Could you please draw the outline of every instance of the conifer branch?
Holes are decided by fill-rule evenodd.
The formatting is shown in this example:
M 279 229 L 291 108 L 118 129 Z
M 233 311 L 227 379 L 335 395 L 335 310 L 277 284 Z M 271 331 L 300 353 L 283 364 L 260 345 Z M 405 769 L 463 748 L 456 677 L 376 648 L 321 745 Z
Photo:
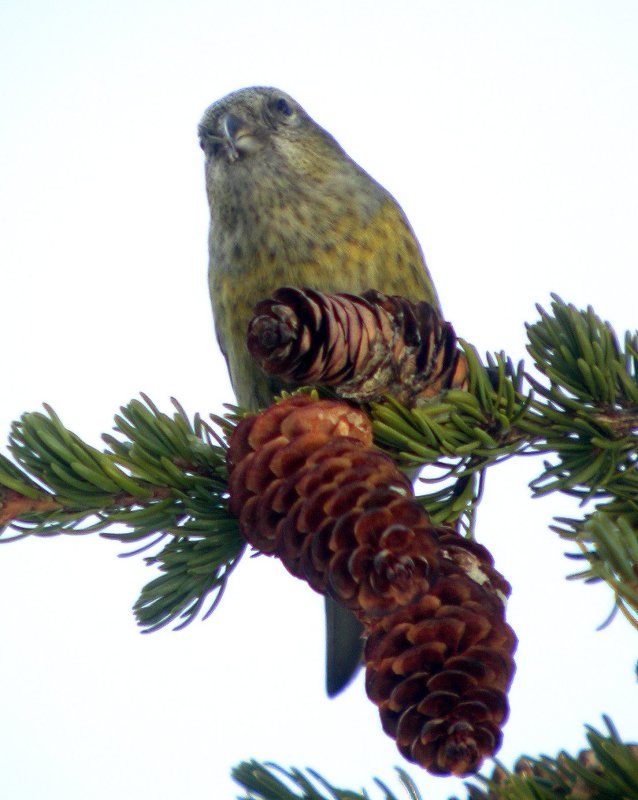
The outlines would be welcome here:
M 334 369 L 346 367 L 352 389 L 354 362 L 365 372 L 367 358 L 386 365 L 384 375 L 393 377 L 418 362 L 424 371 L 414 382 L 413 408 L 390 396 L 368 399 L 369 380 L 362 384 L 376 444 L 406 468 L 426 466 L 423 481 L 429 490 L 418 498 L 435 524 L 459 524 L 471 533 L 484 473 L 491 466 L 515 455 L 542 454 L 547 459 L 539 476 L 530 483 L 535 497 L 559 490 L 595 507 L 580 520 L 556 520 L 555 531 L 578 546 L 574 557 L 586 559 L 588 567 L 571 577 L 608 582 L 621 611 L 633 621 L 638 615 L 638 499 L 638 334 L 626 334 L 622 347 L 612 329 L 589 308 L 582 312 L 554 296 L 550 313 L 539 307 L 540 320 L 528 326 L 529 350 L 540 375 L 532 376 L 502 353 L 489 355 L 484 364 L 472 346 L 460 339 L 458 353 L 450 349 L 455 334 L 420 304 L 413 309 L 407 301 L 373 294 L 353 301 L 357 313 L 339 311 L 330 296 L 288 289 L 275 303 L 261 304 L 259 347 L 270 340 L 264 333 L 283 300 L 290 301 L 284 324 L 297 331 L 291 312 L 300 309 L 305 350 L 274 350 L 295 365 L 297 380 L 305 364 L 320 375 L 322 359 Z M 52 409 L 25 415 L 11 427 L 10 449 L 15 461 L 0 457 L 0 525 L 12 527 L 14 536 L 101 532 L 104 536 L 131 543 L 145 541 L 156 547 L 167 537 L 164 548 L 146 557 L 163 574 L 144 591 L 135 609 L 141 625 L 153 628 L 179 618 L 192 619 L 208 589 L 204 579 L 191 580 L 206 567 L 215 576 L 208 590 L 218 592 L 242 548 L 234 517 L 227 512 L 223 438 L 197 415 L 192 424 L 178 404 L 173 418 L 161 413 L 146 397 L 146 405 L 133 400 L 115 420 L 118 437 L 104 436 L 109 449 L 100 452 L 66 430 Z M 212 417 L 217 428 L 227 437 L 241 414 L 236 410 L 225 417 Z M 329 329 L 335 346 L 324 351 L 308 335 L 324 336 Z M 374 320 L 380 325 L 380 343 L 374 341 Z M 340 320 L 336 328 L 329 318 L 334 311 Z M 322 313 L 316 318 L 308 310 L 311 306 Z M 10 541 L 8 529 L 0 541 Z
M 246 793 L 238 800 L 375 800 L 364 789 L 360 792 L 336 787 L 314 770 L 306 769 L 307 775 L 295 768 L 287 769 L 272 763 L 262 764 L 254 760 L 241 763 L 232 769 L 232 777 Z M 407 800 L 422 800 L 422 797 L 413 781 L 405 771 L 397 768 L 398 777 L 406 793 Z M 376 777 L 373 782 L 384 794 L 375 796 L 382 800 L 404 800 L 404 795 L 400 798 Z
M 498 763 L 490 778 L 476 776 L 479 783 L 466 782 L 467 800 L 571 800 L 627 800 L 638 796 L 638 746 L 623 743 L 609 718 L 604 717 L 608 732 L 602 733 L 587 725 L 587 739 L 590 747 L 575 756 L 562 752 L 556 757 L 543 756 L 532 758 L 525 756 L 518 759 L 512 772 Z M 254 760 L 240 764 L 232 770 L 233 777 L 244 792 L 239 800 L 373 800 L 366 791 L 359 792 L 334 786 L 313 770 L 307 769 L 307 775 L 296 769 L 287 770 L 273 763 L 262 764 Z M 404 771 L 397 769 L 405 794 L 400 798 L 378 779 L 373 781 L 383 791 L 382 800 L 421 800 L 422 796 L 412 778 Z M 318 786 L 328 794 L 320 793 Z
M 336 333 L 328 315 L 337 307 L 325 296 L 309 298 L 325 308 L 316 335 L 332 330 L 335 346 L 324 351 L 304 334 L 304 360 L 293 357 L 296 381 L 305 363 L 323 377 L 348 368 L 347 396 L 360 404 L 370 417 L 375 443 L 405 467 L 427 467 L 426 482 L 438 488 L 418 499 L 434 525 L 460 523 L 470 530 L 486 469 L 514 455 L 542 454 L 547 460 L 531 487 L 534 497 L 558 490 L 594 507 L 581 519 L 557 519 L 553 529 L 579 549 L 570 556 L 584 562 L 584 568 L 570 577 L 590 582 L 603 580 L 612 588 L 619 610 L 638 628 L 638 334 L 626 334 L 622 347 L 612 329 L 589 309 L 582 312 L 554 296 L 551 314 L 539 307 L 540 321 L 528 326 L 529 350 L 539 375 L 531 376 L 500 352 L 482 361 L 472 346 L 455 339 L 452 329 L 423 308 L 413 312 L 407 302 L 370 295 L 354 303 L 358 311 L 335 311 L 348 324 Z M 52 409 L 23 415 L 12 427 L 9 446 L 13 459 L 0 458 L 0 542 L 28 536 L 93 533 L 139 546 L 132 554 L 148 552 L 144 559 L 161 573 L 144 588 L 134 608 L 139 624 L 149 631 L 174 622 L 179 628 L 191 621 L 211 598 L 208 614 L 214 609 L 247 543 L 229 504 L 226 439 L 237 427 L 240 411 L 213 420 L 223 437 L 197 414 L 191 422 L 176 400 L 172 417 L 159 411 L 147 397 L 129 403 L 116 418 L 115 436 L 105 435 L 106 450 L 95 449 L 65 427 Z M 469 787 L 471 798 L 542 798 L 548 785 L 563 792 L 578 786 L 604 787 L 610 798 L 625 796 L 612 791 L 638 788 L 634 751 L 625 749 L 611 727 L 607 739 L 591 729 L 589 738 L 598 765 L 584 767 L 562 753 L 558 760 L 543 758 L 528 773 L 486 783 L 486 790 Z M 284 797 L 272 775 L 253 762 L 250 773 L 257 782 L 250 797 Z M 384 366 L 383 396 L 370 391 L 376 371 L 364 370 L 366 358 Z M 300 772 L 292 771 L 284 776 L 315 799 L 322 797 Z M 410 382 L 410 391 L 391 395 L 416 363 L 425 371 Z M 360 796 L 336 789 L 312 772 L 311 777 L 336 798 L 356 798 Z M 381 345 L 374 344 L 375 319 L 383 333 Z M 353 350 L 348 337 L 354 330 L 361 340 Z M 366 379 L 360 382 L 351 366 L 361 367 Z M 413 799 L 417 788 L 403 782 Z M 325 356 L 328 372 L 318 369 Z M 394 796 L 378 781 L 389 800 Z
M 609 733 L 604 734 L 587 725 L 587 739 L 590 747 L 575 756 L 562 752 L 555 758 L 544 755 L 534 758 L 525 756 L 518 759 L 513 770 L 509 771 L 499 764 L 489 779 L 479 776 L 482 786 L 468 783 L 469 800 L 554 800 L 558 797 L 576 800 L 594 800 L 599 797 L 608 800 L 626 800 L 638 796 L 638 745 L 623 743 L 610 719 L 604 715 L 604 721 Z
M 180 628 L 195 617 L 210 596 L 214 597 L 209 614 L 218 602 L 229 575 L 246 547 L 238 533 L 236 520 L 227 512 L 225 450 L 211 427 L 196 416 L 192 423 L 176 401 L 173 417 L 161 413 L 146 396 L 144 404 L 134 399 L 116 418 L 116 431 L 121 438 L 104 435 L 108 449 L 100 452 L 66 429 L 51 407 L 45 406 L 47 414 L 39 412 L 24 414 L 12 427 L 9 446 L 16 462 L 0 459 L 0 519 L 6 527 L 2 541 L 10 541 L 30 534 L 38 536 L 94 533 L 129 544 L 144 543 L 130 555 L 150 550 L 145 563 L 158 567 L 162 574 L 145 586 L 134 608 L 139 624 L 149 631 L 180 620 Z

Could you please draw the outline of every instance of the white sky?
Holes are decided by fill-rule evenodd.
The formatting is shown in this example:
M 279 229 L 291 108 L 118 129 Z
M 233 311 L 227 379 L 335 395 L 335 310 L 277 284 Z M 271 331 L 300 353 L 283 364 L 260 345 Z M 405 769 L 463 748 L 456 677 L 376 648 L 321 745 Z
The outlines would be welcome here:
M 49 401 L 70 427 L 96 445 L 122 403 L 144 390 L 166 410 L 172 394 L 191 412 L 217 412 L 232 395 L 213 336 L 206 282 L 208 216 L 196 127 L 205 106 L 230 90 L 253 84 L 275 85 L 289 92 L 400 200 L 420 238 L 448 318 L 481 350 L 505 348 L 515 359 L 524 355 L 524 322 L 536 319 L 534 303 L 547 304 L 552 290 L 580 305 L 590 303 L 621 332 L 635 326 L 638 250 L 638 3 L 609 0 L 361 2 L 96 2 L 7 0 L 0 10 L 0 265 L 2 375 L 0 422 L 5 432 L 14 417 Z M 228 776 L 231 765 L 250 757 L 315 768 L 339 785 L 370 788 L 373 774 L 393 784 L 392 765 L 401 763 L 393 742 L 381 732 L 375 708 L 366 700 L 361 677 L 342 698 L 328 702 L 323 693 L 322 601 L 270 559 L 244 560 L 214 617 L 183 631 L 140 636 L 129 610 L 143 584 L 153 577 L 139 559 L 118 560 L 114 543 L 67 537 L 10 544 L 0 551 L 0 796 L 3 800 L 226 799 L 239 793 Z M 566 547 L 547 528 L 553 514 L 575 514 L 574 505 L 560 498 L 531 502 L 526 484 L 541 469 L 538 462 L 508 463 L 489 476 L 477 532 L 514 588 L 508 616 L 521 639 L 502 759 L 583 746 L 585 723 L 601 726 L 600 713 L 610 713 L 625 737 L 636 739 L 635 635 L 621 617 L 600 634 L 594 630 L 612 608 L 609 590 L 564 581 L 574 565 L 561 556 Z M 409 768 L 428 800 L 443 800 L 461 785 Z

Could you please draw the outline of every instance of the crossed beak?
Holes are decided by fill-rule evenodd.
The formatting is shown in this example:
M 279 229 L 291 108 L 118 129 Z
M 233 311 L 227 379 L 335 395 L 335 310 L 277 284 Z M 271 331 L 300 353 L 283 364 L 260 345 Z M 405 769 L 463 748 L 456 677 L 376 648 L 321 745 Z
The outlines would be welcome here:
M 230 113 L 228 113 L 221 118 L 221 127 L 224 141 L 228 150 L 230 161 L 236 161 L 240 156 L 240 152 L 237 146 L 238 142 L 242 137 L 251 134 L 244 120 Z

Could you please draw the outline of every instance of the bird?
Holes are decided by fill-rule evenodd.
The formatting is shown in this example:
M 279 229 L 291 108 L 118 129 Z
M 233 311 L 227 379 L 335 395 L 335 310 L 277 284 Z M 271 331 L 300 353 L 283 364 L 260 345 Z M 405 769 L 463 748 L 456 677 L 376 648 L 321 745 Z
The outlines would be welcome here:
M 351 158 L 332 135 L 322 128 L 290 95 L 276 88 L 259 86 L 236 90 L 208 106 L 198 127 L 199 142 L 205 157 L 205 182 L 210 213 L 209 242 L 209 288 L 217 340 L 225 359 L 238 405 L 253 412 L 270 405 L 282 386 L 260 370 L 247 351 L 246 334 L 254 306 L 282 286 L 308 287 L 327 293 L 360 293 L 369 289 L 427 302 L 440 311 L 439 301 L 418 240 L 404 213 L 394 197 Z M 342 692 L 359 670 L 363 652 L 362 627 L 352 612 L 326 597 L 326 690 L 330 698 Z M 386 116 L 374 121 L 374 136 L 389 154 L 406 121 Z

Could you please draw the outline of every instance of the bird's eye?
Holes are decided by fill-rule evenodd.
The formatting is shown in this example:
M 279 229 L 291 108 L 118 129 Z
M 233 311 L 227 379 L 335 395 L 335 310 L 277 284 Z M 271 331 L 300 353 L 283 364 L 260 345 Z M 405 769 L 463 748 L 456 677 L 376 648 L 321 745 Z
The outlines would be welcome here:
M 274 107 L 277 112 L 283 116 L 288 117 L 292 115 L 293 111 L 290 105 L 284 97 L 280 97 L 274 102 Z

